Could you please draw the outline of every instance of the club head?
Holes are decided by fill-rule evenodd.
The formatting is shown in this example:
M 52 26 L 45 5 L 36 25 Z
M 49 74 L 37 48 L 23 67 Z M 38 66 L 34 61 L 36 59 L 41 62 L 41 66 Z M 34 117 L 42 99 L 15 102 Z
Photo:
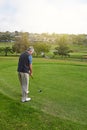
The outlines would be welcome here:
M 41 88 L 39 91 L 40 92 L 42 92 Z

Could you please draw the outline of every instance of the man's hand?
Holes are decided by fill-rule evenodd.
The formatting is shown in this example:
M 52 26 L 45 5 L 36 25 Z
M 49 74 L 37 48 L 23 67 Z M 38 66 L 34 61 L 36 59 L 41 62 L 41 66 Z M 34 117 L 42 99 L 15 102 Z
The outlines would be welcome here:
M 31 77 L 32 79 L 33 77 L 33 75 L 30 71 L 29 74 Z

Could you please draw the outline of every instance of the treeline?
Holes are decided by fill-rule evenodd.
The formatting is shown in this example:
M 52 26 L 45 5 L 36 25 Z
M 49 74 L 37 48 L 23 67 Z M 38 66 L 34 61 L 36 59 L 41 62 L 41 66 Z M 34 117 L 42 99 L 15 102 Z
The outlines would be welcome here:
M 15 31 L 13 32 L 5 31 L 7 32 L 0 32 L 0 42 L 15 42 L 16 38 L 21 36 L 21 34 L 25 33 L 29 36 L 28 37 L 29 42 L 33 43 L 34 42 L 42 42 L 53 43 L 51 44 L 58 42 L 59 41 L 61 37 L 65 36 L 67 39 L 67 41 L 70 45 L 70 43 L 74 44 L 83 45 L 87 45 L 87 34 L 77 34 L 79 35 L 71 34 L 58 34 L 52 33 L 54 34 L 44 33 L 40 34 L 36 33 L 22 32 Z
M 9 42 L 13 42 L 12 46 L 11 47 L 9 46 L 2 47 L 1 45 L 0 49 L 0 53 L 3 53 L 3 51 L 6 57 L 8 54 L 9 53 L 17 54 L 22 52 L 28 48 L 29 46 L 33 46 L 35 50 L 35 56 L 39 56 L 42 55 L 44 57 L 46 53 L 48 53 L 50 51 L 51 45 L 56 44 L 56 46 L 53 50 L 53 54 L 56 55 L 66 56 L 70 56 L 69 52 L 70 53 L 74 51 L 67 45 L 73 44 L 74 45 L 79 45 L 77 46 L 81 45 L 85 46 L 86 45 L 87 47 L 87 35 L 85 34 L 73 35 L 75 34 L 70 35 L 72 34 L 54 34 L 56 33 L 51 34 L 45 33 L 40 34 L 34 33 L 22 32 L 14 31 L 16 32 L 11 32 L 5 31 L 7 32 L 0 32 L 0 40 L 1 44 L 3 41 L 5 45 L 6 44 Z

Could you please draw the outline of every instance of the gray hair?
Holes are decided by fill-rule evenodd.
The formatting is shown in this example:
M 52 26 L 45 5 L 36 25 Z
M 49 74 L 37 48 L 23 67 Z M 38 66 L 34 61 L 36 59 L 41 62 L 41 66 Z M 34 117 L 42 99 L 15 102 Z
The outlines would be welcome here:
M 27 50 L 27 51 L 31 51 L 34 52 L 34 49 L 31 45 Z

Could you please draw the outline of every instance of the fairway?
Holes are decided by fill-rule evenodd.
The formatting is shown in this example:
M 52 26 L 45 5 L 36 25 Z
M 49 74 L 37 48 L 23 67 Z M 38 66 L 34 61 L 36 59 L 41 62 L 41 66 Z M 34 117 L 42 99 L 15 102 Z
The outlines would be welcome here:
M 1 107 L 0 114 L 1 114 L 0 119 L 0 126 L 2 130 L 34 130 L 86 130 L 87 128 L 87 63 L 81 62 L 71 62 L 64 60 L 56 60 L 46 59 L 34 58 L 33 61 L 33 75 L 34 79 L 30 78 L 30 96 L 32 99 L 31 101 L 26 103 L 22 103 L 20 102 L 21 98 L 21 90 L 17 74 L 17 66 L 18 58 L 16 57 L 1 57 L 0 60 L 0 100 L 1 98 L 0 107 Z

